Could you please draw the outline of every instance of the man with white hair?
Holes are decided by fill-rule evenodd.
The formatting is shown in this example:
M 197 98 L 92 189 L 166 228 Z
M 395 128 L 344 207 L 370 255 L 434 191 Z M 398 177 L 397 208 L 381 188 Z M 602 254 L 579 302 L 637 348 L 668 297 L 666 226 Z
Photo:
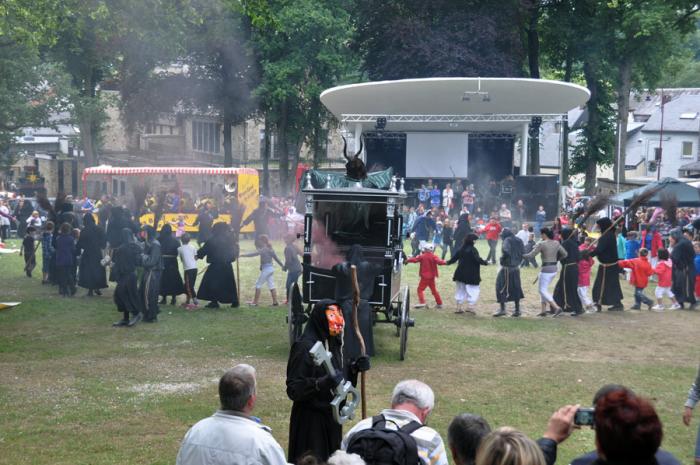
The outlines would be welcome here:
M 391 408 L 382 410 L 378 417 L 383 417 L 386 429 L 397 430 L 403 428 L 415 421 L 419 426 L 409 433 L 414 438 L 419 459 L 423 465 L 447 465 L 448 463 L 444 442 L 438 432 L 425 425 L 427 418 L 433 409 L 435 397 L 431 388 L 426 384 L 417 380 L 405 380 L 398 383 L 393 390 L 391 401 Z M 365 419 L 356 424 L 345 436 L 340 449 L 347 450 L 352 441 L 353 436 L 358 432 L 372 428 L 376 417 Z M 355 452 L 351 446 L 350 451 Z
M 251 416 L 256 402 L 256 372 L 252 366 L 245 364 L 238 364 L 221 377 L 219 384 L 219 395 L 221 408 L 210 417 L 199 421 L 188 431 L 183 440 L 176 461 L 176 465 L 198 465 L 251 464 L 270 465 L 287 464 L 283 450 L 273 437 L 269 428 L 260 423 L 259 419 Z

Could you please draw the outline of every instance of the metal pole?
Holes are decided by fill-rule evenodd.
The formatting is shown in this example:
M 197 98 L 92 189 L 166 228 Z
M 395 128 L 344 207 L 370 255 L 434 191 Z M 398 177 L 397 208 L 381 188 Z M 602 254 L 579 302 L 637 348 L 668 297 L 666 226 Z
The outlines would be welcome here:
M 660 129 L 659 150 L 659 154 L 657 162 L 657 181 L 660 180 L 660 176 L 662 160 L 662 152 L 663 136 L 664 114 L 664 105 L 665 101 L 664 90 L 662 87 L 661 92 L 661 122 Z
M 618 120 L 618 134 L 617 161 L 616 192 L 619 193 L 620 191 L 620 184 L 621 162 L 621 142 L 622 144 L 621 135 L 621 126 L 622 122 Z

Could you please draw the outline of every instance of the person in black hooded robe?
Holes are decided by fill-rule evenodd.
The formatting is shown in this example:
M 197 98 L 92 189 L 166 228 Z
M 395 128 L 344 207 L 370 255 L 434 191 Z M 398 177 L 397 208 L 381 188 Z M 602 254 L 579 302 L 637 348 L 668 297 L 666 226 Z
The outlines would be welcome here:
M 557 305 L 565 312 L 571 312 L 572 316 L 577 316 L 583 313 L 583 309 L 578 294 L 578 269 L 579 253 L 577 235 L 572 229 L 566 228 L 561 230 L 562 241 L 562 246 L 568 255 L 561 262 L 562 266 L 559 278 L 556 284 L 553 297 Z
M 288 397 L 293 403 L 290 417 L 288 459 L 290 463 L 296 463 L 301 456 L 307 453 L 311 453 L 324 463 L 332 453 L 340 448 L 342 437 L 342 426 L 335 421 L 330 403 L 334 397 L 333 388 L 338 385 L 347 370 L 343 368 L 342 339 L 342 327 L 339 327 L 338 311 L 331 312 L 331 322 L 327 314 L 327 309 L 337 306 L 333 300 L 320 300 L 313 308 L 301 337 L 291 347 L 287 366 L 286 389 Z M 331 355 L 332 363 L 336 371 L 336 377 L 329 376 L 323 367 L 315 365 L 309 351 L 317 341 L 323 341 Z M 345 334 L 351 329 L 346 327 Z M 345 324 L 350 324 L 346 319 Z
M 121 245 L 113 251 L 112 260 L 112 267 L 114 276 L 117 284 L 114 293 L 113 298 L 118 310 L 123 313 L 123 319 L 113 324 L 114 327 L 129 326 L 133 326 L 141 321 L 143 314 L 141 310 L 142 306 L 138 290 L 136 268 L 140 264 L 142 248 L 135 242 L 133 233 L 130 228 L 123 228 L 122 231 Z
M 141 257 L 141 263 L 143 270 L 139 286 L 139 296 L 144 310 L 143 319 L 144 322 L 152 323 L 157 321 L 157 316 L 160 311 L 158 304 L 159 289 L 161 273 L 163 268 L 160 242 L 156 238 L 156 232 L 154 228 L 150 226 L 143 226 L 141 234 L 145 234 L 145 240 L 143 253 Z
M 160 289 L 159 293 L 162 298 L 159 304 L 166 304 L 166 296 L 171 296 L 171 305 L 176 304 L 176 296 L 185 293 L 183 281 L 179 271 L 178 260 L 178 249 L 181 245 L 180 241 L 173 236 L 171 225 L 166 223 L 161 230 L 158 239 L 160 243 L 163 262 L 163 270 L 160 281 Z
M 506 315 L 505 303 L 510 301 L 514 302 L 515 306 L 513 317 L 517 317 L 521 316 L 520 307 L 520 301 L 524 296 L 521 285 L 520 268 L 523 258 L 524 250 L 524 246 L 521 240 L 516 237 L 509 229 L 504 229 L 501 235 L 502 241 L 502 254 L 500 260 L 501 267 L 496 278 L 496 296 L 500 306 L 499 311 L 492 316 L 498 317 Z
M 459 217 L 455 231 L 453 235 L 454 241 L 454 245 L 453 252 L 451 257 L 455 257 L 455 252 L 461 249 L 468 234 L 472 234 L 472 229 L 470 225 L 468 213 L 462 213 Z
M 610 305 L 609 311 L 622 311 L 624 308 L 622 304 L 622 300 L 623 296 L 619 280 L 620 270 L 618 263 L 617 245 L 614 228 L 609 228 L 613 225 L 611 219 L 606 217 L 598 220 L 596 223 L 602 234 L 599 239 L 595 249 L 591 251 L 590 257 L 597 257 L 599 262 L 597 273 L 592 292 L 593 300 L 596 306 L 597 311 L 601 311 L 602 305 Z
M 101 289 L 108 288 L 105 269 L 100 263 L 103 257 L 103 250 L 106 246 L 106 238 L 103 228 L 95 224 L 95 220 L 91 213 L 86 213 L 83 218 L 83 223 L 84 227 L 77 242 L 76 247 L 78 254 L 82 252 L 79 265 L 79 276 L 78 285 L 88 290 L 87 296 L 91 296 L 94 294 L 101 295 Z
M 359 341 L 353 328 L 352 310 L 353 304 L 353 289 L 351 273 L 351 266 L 355 265 L 357 269 L 357 274 L 360 291 L 360 301 L 357 314 L 360 331 L 364 340 L 367 356 L 374 356 L 373 326 L 372 322 L 373 314 L 368 302 L 374 291 L 375 278 L 381 273 L 382 267 L 376 264 L 372 264 L 365 259 L 362 249 L 359 245 L 355 244 L 347 252 L 346 261 L 335 265 L 332 270 L 336 278 L 335 285 L 335 299 L 342 308 L 344 318 L 348 324 L 348 329 L 345 333 L 343 350 L 345 363 L 351 363 L 357 360 L 361 355 L 361 349 Z
M 239 251 L 226 223 L 216 223 L 212 229 L 212 235 L 197 252 L 197 259 L 207 258 L 208 265 L 197 293 L 197 299 L 210 301 L 206 308 L 218 308 L 220 303 L 231 304 L 231 307 L 239 307 L 239 300 L 235 277 L 231 263 L 237 259 Z
M 694 294 L 695 276 L 695 265 L 694 267 L 695 254 L 692 243 L 684 236 L 680 228 L 674 228 L 669 235 L 670 244 L 672 248 L 671 254 L 672 264 L 672 291 L 681 307 L 685 309 L 685 303 L 689 304 L 691 309 L 695 307 L 697 302 Z

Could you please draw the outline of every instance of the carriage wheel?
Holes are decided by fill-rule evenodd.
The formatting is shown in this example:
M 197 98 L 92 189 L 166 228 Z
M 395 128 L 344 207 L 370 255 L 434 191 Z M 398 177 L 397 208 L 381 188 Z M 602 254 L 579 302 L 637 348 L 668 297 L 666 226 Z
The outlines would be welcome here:
M 401 303 L 400 309 L 400 325 L 397 327 L 400 331 L 400 359 L 401 361 L 405 360 L 405 355 L 407 348 L 408 328 L 414 326 L 414 322 L 410 317 L 410 296 L 407 286 L 404 291 L 404 296 Z

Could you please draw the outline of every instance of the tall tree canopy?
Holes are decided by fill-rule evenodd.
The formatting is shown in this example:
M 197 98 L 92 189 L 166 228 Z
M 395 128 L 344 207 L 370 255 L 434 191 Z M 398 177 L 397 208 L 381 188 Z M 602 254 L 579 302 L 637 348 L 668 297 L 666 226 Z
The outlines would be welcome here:
M 522 76 L 525 52 L 521 35 L 523 16 L 520 2 L 516 0 L 438 0 L 427 2 L 419 0 L 389 0 L 378 2 L 371 0 L 355 0 L 354 16 L 357 31 L 354 41 L 356 47 L 363 59 L 362 67 L 371 80 L 429 77 L 478 76 L 513 77 Z

